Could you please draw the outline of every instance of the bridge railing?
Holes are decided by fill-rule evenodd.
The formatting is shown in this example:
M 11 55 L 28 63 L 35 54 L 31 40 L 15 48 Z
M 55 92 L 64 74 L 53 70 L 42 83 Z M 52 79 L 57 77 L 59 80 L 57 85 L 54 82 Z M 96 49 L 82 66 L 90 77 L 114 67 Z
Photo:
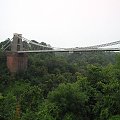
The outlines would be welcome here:
M 23 50 L 28 51 L 32 50 L 31 51 L 36 50 L 36 48 L 34 49 L 32 49 L 36 46 L 38 46 L 37 50 L 42 49 L 40 48 L 44 48 L 46 51 L 46 49 L 50 50 L 54 51 L 52 50 L 57 51 L 80 51 L 85 50 L 83 51 L 88 50 L 103 50 L 100 48 L 105 48 L 106 47 L 115 45 L 120 44 L 120 40 L 108 43 L 97 45 L 92 46 L 82 47 L 68 48 L 64 48 L 52 47 L 49 45 L 43 45 L 40 43 L 35 42 L 24 37 L 18 35 L 17 37 L 21 39 L 27 43 L 28 47 L 25 49 Z M 10 48 L 13 38 L 10 40 L 8 40 L 6 44 L 2 46 L 1 50 L 2 49 L 4 52 L 9 46 Z M 116 50 L 120 50 L 117 48 L 118 49 L 114 48 L 113 49 L 111 48 L 109 49 L 105 49 L 108 50 L 114 50 L 112 49 Z

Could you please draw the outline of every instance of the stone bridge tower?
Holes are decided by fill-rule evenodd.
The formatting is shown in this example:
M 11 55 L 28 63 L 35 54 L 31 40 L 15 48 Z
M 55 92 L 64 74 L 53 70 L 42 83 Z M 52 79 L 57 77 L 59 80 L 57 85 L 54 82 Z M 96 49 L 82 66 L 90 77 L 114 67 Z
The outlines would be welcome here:
M 13 52 L 22 51 L 23 49 L 22 36 L 22 34 L 20 34 L 14 33 L 13 36 L 13 40 L 11 44 L 11 51 Z
M 8 52 L 7 55 L 7 66 L 10 72 L 13 73 L 24 72 L 27 68 L 28 58 L 26 53 L 17 53 L 17 51 L 22 51 L 23 50 L 22 35 L 23 34 L 19 34 L 15 33 L 14 35 L 13 33 L 13 41 L 11 43 L 11 52 Z

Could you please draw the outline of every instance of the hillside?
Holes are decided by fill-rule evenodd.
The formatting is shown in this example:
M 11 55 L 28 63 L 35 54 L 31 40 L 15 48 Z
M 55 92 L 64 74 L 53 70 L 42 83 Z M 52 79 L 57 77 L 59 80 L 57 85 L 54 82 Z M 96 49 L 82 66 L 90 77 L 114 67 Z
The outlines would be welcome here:
M 119 120 L 120 118 L 120 54 L 112 52 L 97 52 L 75 53 L 70 54 L 68 53 L 34 53 L 28 54 L 28 69 L 23 73 L 17 73 L 16 75 L 12 76 L 9 72 L 6 66 L 6 56 L 0 51 L 0 119 L 5 120 Z

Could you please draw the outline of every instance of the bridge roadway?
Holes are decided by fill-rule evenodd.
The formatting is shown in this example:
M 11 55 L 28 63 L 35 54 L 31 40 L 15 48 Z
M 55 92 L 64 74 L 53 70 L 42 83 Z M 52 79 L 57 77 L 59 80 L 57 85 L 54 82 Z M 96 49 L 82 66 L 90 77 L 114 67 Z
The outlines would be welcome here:
M 61 49 L 47 50 L 36 50 L 22 51 L 17 51 L 17 53 L 43 53 L 56 52 L 67 52 L 71 53 L 76 52 L 89 52 L 102 51 L 120 51 L 120 48 L 86 48 L 88 49 L 84 48 L 69 48 L 71 49 L 67 48 L 69 49 L 65 48 L 67 49 Z

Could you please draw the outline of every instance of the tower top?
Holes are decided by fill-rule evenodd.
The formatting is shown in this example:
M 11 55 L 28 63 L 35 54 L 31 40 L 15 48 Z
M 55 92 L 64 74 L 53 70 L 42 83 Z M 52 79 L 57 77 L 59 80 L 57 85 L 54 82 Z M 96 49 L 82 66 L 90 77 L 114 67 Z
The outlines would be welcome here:
M 22 36 L 22 34 L 14 33 L 13 36 L 13 40 L 11 46 L 11 51 L 13 52 L 22 51 L 23 49 Z
M 13 32 L 13 36 L 22 36 L 22 34 L 14 33 Z

